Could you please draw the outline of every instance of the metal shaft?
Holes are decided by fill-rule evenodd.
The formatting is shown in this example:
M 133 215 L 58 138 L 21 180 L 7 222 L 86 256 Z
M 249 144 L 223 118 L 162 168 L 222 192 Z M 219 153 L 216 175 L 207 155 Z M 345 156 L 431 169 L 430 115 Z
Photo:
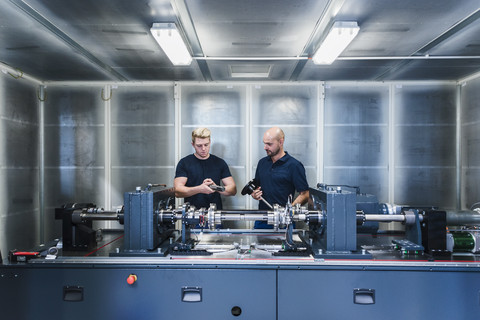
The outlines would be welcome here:
M 219 212 L 223 214 L 233 215 L 238 214 L 267 214 L 270 212 L 266 210 L 220 210 Z
M 475 211 L 447 211 L 446 217 L 447 223 L 447 225 L 452 226 L 476 226 L 480 225 L 480 214 Z
M 213 214 L 215 221 L 269 221 L 269 217 L 281 217 L 285 214 L 282 208 L 271 211 L 263 210 L 216 210 Z M 399 222 L 409 224 L 415 222 L 415 216 L 407 212 L 396 214 L 367 214 L 357 212 L 356 214 L 358 223 L 361 224 L 366 221 L 387 222 Z M 459 212 L 447 212 L 447 225 L 452 226 L 480 226 L 480 213 L 473 211 L 461 211 Z M 306 222 L 310 224 L 323 224 L 324 212 L 320 211 L 302 211 L 295 212 L 291 218 L 294 221 Z M 182 214 L 180 210 L 166 210 L 159 214 L 159 222 L 173 222 L 182 219 Z M 107 220 L 116 220 L 115 215 L 82 215 L 82 218 L 93 220 L 100 220 L 104 217 Z M 187 219 L 206 219 L 211 214 L 206 211 L 198 210 L 191 215 Z M 421 214 L 417 216 L 421 223 L 424 218 Z
M 266 221 L 268 220 L 268 216 L 267 214 L 261 215 L 263 214 L 227 214 L 229 215 L 222 214 L 221 216 L 221 220 L 225 220 L 244 221 L 255 221 L 257 220 L 262 221 Z
M 109 220 L 114 221 L 121 220 L 121 216 L 117 213 L 112 212 L 108 213 L 104 212 L 105 213 L 90 213 L 74 212 L 72 215 L 72 222 L 77 223 L 79 223 L 89 221 L 105 221 Z
M 273 206 L 268 203 L 263 197 L 260 197 L 260 200 L 264 202 L 270 209 L 273 209 Z
M 401 214 L 392 215 L 378 214 L 365 214 L 363 217 L 365 221 L 369 221 L 386 222 L 404 222 L 405 220 L 405 215 Z

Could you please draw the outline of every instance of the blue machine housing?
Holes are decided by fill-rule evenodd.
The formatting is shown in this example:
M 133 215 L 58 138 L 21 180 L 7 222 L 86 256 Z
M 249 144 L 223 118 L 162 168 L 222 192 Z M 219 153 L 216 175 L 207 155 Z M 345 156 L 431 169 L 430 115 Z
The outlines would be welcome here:
M 172 226 L 163 224 L 162 226 L 159 226 L 158 219 L 158 211 L 166 207 L 171 199 L 169 195 L 165 190 L 155 191 L 151 191 L 147 190 L 143 191 L 139 190 L 135 192 L 126 192 L 124 195 L 124 218 L 125 222 L 124 239 L 124 252 L 144 252 L 156 249 L 158 246 L 170 233 L 166 231 Z
M 124 195 L 124 216 L 125 222 L 124 245 L 124 250 L 154 250 L 159 244 L 160 236 L 157 229 L 158 220 L 157 215 L 154 214 L 154 204 L 160 200 L 155 198 L 155 192 L 149 191 L 140 191 L 138 192 L 126 192 Z

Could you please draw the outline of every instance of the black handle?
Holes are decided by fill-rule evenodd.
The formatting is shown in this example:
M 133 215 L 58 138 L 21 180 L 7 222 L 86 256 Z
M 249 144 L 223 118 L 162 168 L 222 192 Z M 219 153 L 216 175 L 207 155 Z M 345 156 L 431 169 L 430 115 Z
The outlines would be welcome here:
M 78 302 L 83 301 L 83 297 L 84 295 L 83 291 L 83 287 L 77 286 L 64 286 L 63 289 L 63 299 L 64 301 L 73 302 Z
M 202 300 L 202 288 L 200 287 L 182 287 L 181 294 L 181 298 L 183 302 L 201 302 Z
M 375 304 L 375 290 L 373 289 L 354 289 L 353 294 L 353 299 L 355 304 Z

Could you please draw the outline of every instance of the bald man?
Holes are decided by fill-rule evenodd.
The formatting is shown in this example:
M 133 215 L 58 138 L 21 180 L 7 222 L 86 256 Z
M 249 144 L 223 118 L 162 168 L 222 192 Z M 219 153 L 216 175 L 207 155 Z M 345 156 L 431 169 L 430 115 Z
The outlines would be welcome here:
M 251 195 L 255 200 L 260 200 L 261 196 L 269 203 L 285 206 L 290 195 L 293 197 L 296 190 L 299 194 L 292 204 L 294 205 L 298 203 L 304 204 L 308 201 L 309 195 L 309 187 L 306 178 L 305 169 L 302 163 L 291 156 L 284 150 L 285 133 L 279 127 L 273 127 L 266 131 L 263 137 L 264 150 L 266 151 L 267 156 L 259 160 L 254 178 L 259 182 L 260 187 L 253 191 Z M 263 221 L 255 221 L 255 229 L 263 229 L 272 228 L 272 226 Z M 263 201 L 259 201 L 259 210 L 266 210 L 270 209 Z

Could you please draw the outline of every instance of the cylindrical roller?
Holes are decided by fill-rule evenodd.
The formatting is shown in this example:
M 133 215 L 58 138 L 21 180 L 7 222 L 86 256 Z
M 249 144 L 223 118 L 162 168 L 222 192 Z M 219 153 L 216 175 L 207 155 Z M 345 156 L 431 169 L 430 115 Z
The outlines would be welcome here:
M 452 232 L 451 235 L 453 241 L 451 245 L 450 244 L 451 248 L 450 247 L 451 251 L 458 252 L 475 252 L 475 239 L 471 233 L 467 232 Z M 447 237 L 447 242 L 449 242 L 448 239 Z
M 446 218 L 448 227 L 449 226 L 476 226 L 480 225 L 480 214 L 475 211 L 447 211 Z
M 267 221 L 268 219 L 268 215 L 266 214 L 223 214 L 223 211 L 221 215 L 221 220 L 224 221 L 230 221 L 228 220 L 235 221 L 257 221 L 255 220 L 263 221 Z
M 270 212 L 266 210 L 221 210 L 220 213 L 223 214 L 231 215 L 240 214 L 267 214 Z
M 112 221 L 116 221 L 120 220 L 120 215 L 116 213 L 84 213 L 80 211 L 74 211 L 72 214 L 72 222 L 75 223 L 80 223 L 88 221 L 92 221 L 96 220 L 100 221 L 105 221 L 109 220 Z
M 89 220 L 116 220 L 120 219 L 117 217 L 120 216 L 116 213 L 109 213 L 111 214 L 105 213 L 101 213 L 103 214 L 81 214 L 81 216 L 84 221 Z
M 321 224 L 323 220 L 323 212 L 321 211 L 308 211 L 307 213 L 303 213 L 294 215 L 292 218 L 295 221 L 304 221 L 309 223 L 310 224 Z
M 390 215 L 384 214 L 365 214 L 364 217 L 365 221 L 387 222 L 404 222 L 405 220 L 405 215 L 401 214 Z
M 480 253 L 480 233 L 476 230 L 471 230 L 469 231 L 453 231 L 447 234 L 447 250 L 453 252 L 463 252 Z

